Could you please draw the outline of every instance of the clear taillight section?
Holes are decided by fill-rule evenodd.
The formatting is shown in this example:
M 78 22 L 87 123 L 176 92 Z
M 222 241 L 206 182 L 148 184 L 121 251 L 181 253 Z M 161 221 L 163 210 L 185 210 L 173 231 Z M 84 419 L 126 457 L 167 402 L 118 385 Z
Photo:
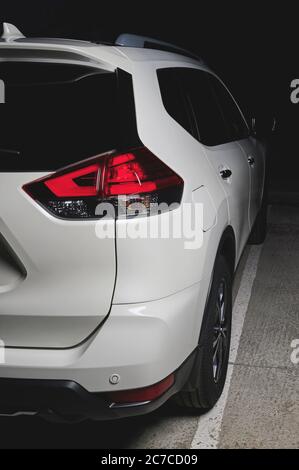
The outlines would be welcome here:
M 68 167 L 43 178 L 25 185 L 23 189 L 34 199 L 55 216 L 67 219 L 98 218 L 103 215 L 98 205 L 102 203 L 110 203 L 116 216 L 120 216 L 121 212 L 128 216 L 136 215 L 136 202 L 138 206 L 138 215 L 150 215 L 162 202 L 164 207 L 181 202 L 184 184 L 182 178 L 179 176 L 146 148 L 141 147 L 124 153 L 110 153 L 98 156 Z

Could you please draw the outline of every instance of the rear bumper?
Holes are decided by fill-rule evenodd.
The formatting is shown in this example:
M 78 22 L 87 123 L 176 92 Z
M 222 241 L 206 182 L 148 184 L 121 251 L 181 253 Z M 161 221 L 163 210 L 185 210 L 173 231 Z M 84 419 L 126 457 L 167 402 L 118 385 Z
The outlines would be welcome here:
M 140 404 L 136 403 L 132 403 L 128 405 L 116 405 L 112 403 L 107 393 L 97 393 L 89 392 L 76 382 L 65 380 L 0 379 L 0 415 L 9 416 L 18 416 L 23 414 L 30 415 L 39 415 L 47 419 L 51 419 L 65 421 L 79 421 L 83 419 L 104 420 L 109 420 L 145 414 L 153 411 L 159 407 L 173 395 L 179 391 L 185 384 L 191 372 L 196 354 L 195 350 L 175 373 L 175 380 L 173 385 L 162 395 L 155 400 Z
M 206 296 L 200 294 L 200 285 L 198 284 L 164 299 L 142 304 L 122 305 L 113 305 L 109 316 L 106 321 L 89 340 L 75 348 L 65 349 L 35 349 L 5 348 L 3 364 L 0 358 L 0 378 L 50 380 L 58 380 L 76 382 L 89 392 L 113 392 L 146 387 L 159 382 L 179 368 L 197 346 L 203 310 L 201 303 Z M 116 385 L 111 384 L 110 379 L 115 373 L 121 378 Z

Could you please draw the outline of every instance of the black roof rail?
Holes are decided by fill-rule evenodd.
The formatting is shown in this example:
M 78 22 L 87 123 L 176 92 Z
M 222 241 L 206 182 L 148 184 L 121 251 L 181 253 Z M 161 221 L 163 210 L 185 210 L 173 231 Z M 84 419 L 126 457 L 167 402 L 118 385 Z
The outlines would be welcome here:
M 167 42 L 162 41 L 152 38 L 144 36 L 135 35 L 135 34 L 124 33 L 124 34 L 119 35 L 115 42 L 115 46 L 131 47 L 152 49 L 170 52 L 176 53 L 184 56 L 192 58 L 202 63 L 204 63 L 202 59 L 195 54 L 185 49 Z

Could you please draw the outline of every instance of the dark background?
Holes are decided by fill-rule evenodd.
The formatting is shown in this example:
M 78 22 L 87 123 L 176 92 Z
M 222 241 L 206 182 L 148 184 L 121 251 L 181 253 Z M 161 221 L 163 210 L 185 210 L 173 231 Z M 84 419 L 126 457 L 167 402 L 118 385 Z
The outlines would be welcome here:
M 278 123 L 277 130 L 272 140 L 272 150 L 269 156 L 271 192 L 272 201 L 295 203 L 298 184 L 299 160 L 299 106 L 290 103 L 290 84 L 292 79 L 299 78 L 299 54 L 298 15 L 293 3 L 280 2 L 279 7 L 272 2 L 260 1 L 259 5 L 241 0 L 237 3 L 220 2 L 186 1 L 167 3 L 161 0 L 157 3 L 142 1 L 138 3 L 113 1 L 108 4 L 101 0 L 82 0 L 78 2 L 74 0 L 0 0 L 0 20 L 15 23 L 27 36 L 58 36 L 97 40 L 101 39 L 111 41 L 121 32 L 141 33 L 176 43 L 193 51 L 202 56 L 221 76 L 249 114 L 258 115 L 267 112 L 276 116 Z M 117 434 L 113 425 L 105 423 L 101 433 L 97 423 L 85 423 L 68 427 L 50 427 L 47 423 L 31 421 L 21 417 L 16 423 L 9 418 L 2 423 L 1 447 L 61 447 L 81 448 L 83 440 L 86 446 L 98 447 L 100 438 L 102 448 L 113 447 L 118 448 L 133 440 L 153 418 L 136 421 L 128 427 L 124 421 L 118 423 Z M 260 8 L 263 3 L 266 9 Z
M 82 39 L 112 41 L 122 32 L 129 32 L 147 35 L 175 43 L 195 52 L 220 74 L 240 103 L 248 116 L 272 115 L 276 117 L 278 123 L 276 132 L 272 139 L 272 147 L 269 164 L 271 189 L 275 199 L 282 193 L 297 192 L 297 174 L 299 170 L 299 136 L 297 131 L 299 123 L 299 105 L 292 104 L 290 100 L 290 83 L 295 78 L 299 78 L 298 38 L 297 11 L 294 3 L 281 3 L 277 6 L 272 2 L 264 2 L 264 9 L 252 2 L 241 1 L 237 3 L 196 1 L 192 2 L 129 2 L 107 2 L 92 0 L 73 1 L 69 0 L 12 0 L 0 2 L 0 19 L 17 25 L 26 36 L 52 36 Z

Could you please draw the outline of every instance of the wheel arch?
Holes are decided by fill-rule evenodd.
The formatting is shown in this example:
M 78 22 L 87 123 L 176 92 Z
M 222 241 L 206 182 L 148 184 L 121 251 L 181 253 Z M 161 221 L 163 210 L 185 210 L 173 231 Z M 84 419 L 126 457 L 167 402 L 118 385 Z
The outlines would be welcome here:
M 214 264 L 215 264 L 218 256 L 221 255 L 224 257 L 227 262 L 231 272 L 232 276 L 234 275 L 236 264 L 236 240 L 234 232 L 232 227 L 228 226 L 224 231 L 221 237 Z
M 223 256 L 226 260 L 230 268 L 232 278 L 235 271 L 236 261 L 236 240 L 233 228 L 231 226 L 227 226 L 223 232 L 219 242 L 217 252 L 215 258 L 213 267 L 208 291 L 206 299 L 206 303 L 205 307 L 198 340 L 197 353 L 194 361 L 194 365 L 192 370 L 188 381 L 182 389 L 182 391 L 191 391 L 195 389 L 199 385 L 197 371 L 203 359 L 202 350 L 203 342 L 202 331 L 204 330 L 207 320 L 207 308 L 210 296 L 210 293 L 216 265 L 219 256 Z
M 230 269 L 232 279 L 235 271 L 236 261 L 236 240 L 233 228 L 231 226 L 227 226 L 223 232 L 219 242 L 218 247 L 214 261 L 213 267 L 209 283 L 209 286 L 206 298 L 206 302 L 204 311 L 203 318 L 200 330 L 199 341 L 198 346 L 202 345 L 200 339 L 201 333 L 205 325 L 206 319 L 206 313 L 208 302 L 210 297 L 210 293 L 216 264 L 219 256 L 223 256 L 227 262 Z

